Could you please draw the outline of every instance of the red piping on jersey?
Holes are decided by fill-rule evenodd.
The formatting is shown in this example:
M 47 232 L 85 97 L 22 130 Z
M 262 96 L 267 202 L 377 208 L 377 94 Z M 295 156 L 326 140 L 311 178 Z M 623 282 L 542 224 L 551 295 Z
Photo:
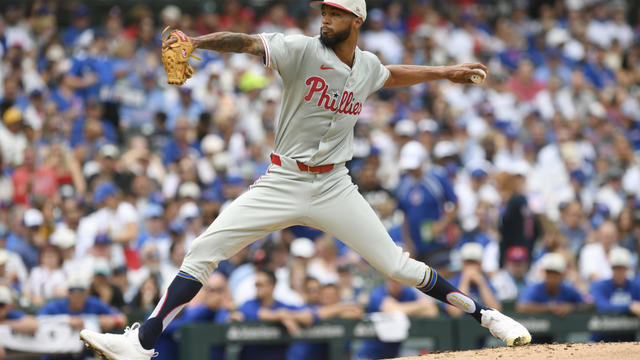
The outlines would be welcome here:
M 268 45 L 265 38 L 264 38 L 262 34 L 258 34 L 262 41 L 265 49 L 265 56 L 266 58 L 265 63 L 265 67 L 270 67 L 270 54 Z

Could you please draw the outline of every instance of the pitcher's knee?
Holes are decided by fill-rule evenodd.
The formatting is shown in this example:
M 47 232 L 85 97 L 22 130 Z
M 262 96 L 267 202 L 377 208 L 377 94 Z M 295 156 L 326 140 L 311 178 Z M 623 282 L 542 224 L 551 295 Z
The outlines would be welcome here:
M 216 266 L 216 264 L 212 262 L 194 261 L 190 261 L 186 257 L 179 270 L 180 271 L 193 276 L 201 283 L 204 285 L 208 280 Z
M 393 266 L 385 273 L 388 277 L 405 285 L 410 286 L 415 286 L 417 283 L 416 278 L 417 274 L 411 272 L 411 270 L 404 266 Z

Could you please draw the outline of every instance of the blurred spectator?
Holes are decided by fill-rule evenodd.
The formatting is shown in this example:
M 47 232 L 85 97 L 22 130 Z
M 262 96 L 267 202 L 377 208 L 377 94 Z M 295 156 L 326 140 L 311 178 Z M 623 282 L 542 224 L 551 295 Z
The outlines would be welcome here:
M 147 313 L 151 312 L 154 308 L 156 303 L 160 301 L 160 291 L 159 284 L 156 278 L 152 276 L 150 276 L 144 279 L 138 288 L 138 291 L 129 304 L 129 308 Z
M 559 224 L 559 229 L 568 240 L 568 247 L 574 255 L 577 255 L 584 244 L 587 237 L 588 229 L 586 226 L 584 214 L 581 203 L 577 201 L 573 201 L 563 205 L 561 209 L 561 220 Z
M 302 310 L 298 311 L 292 306 L 280 302 L 272 298 L 276 283 L 276 278 L 274 273 L 269 271 L 259 270 L 255 275 L 256 299 L 245 303 L 235 312 L 231 316 L 231 321 L 255 321 L 276 322 L 280 323 L 286 327 L 290 334 L 295 334 L 299 332 L 301 325 L 307 326 L 312 324 L 313 320 L 313 316 L 311 312 L 307 310 Z M 288 345 L 244 345 L 240 353 L 240 359 L 245 360 L 258 358 L 265 359 L 281 360 L 286 358 Z
M 516 311 L 523 313 L 550 313 L 560 316 L 565 316 L 570 313 L 583 308 L 585 302 L 583 297 L 575 288 L 564 281 L 567 266 L 566 261 L 562 255 L 555 253 L 547 253 L 541 260 L 541 266 L 545 273 L 544 281 L 539 283 L 533 284 L 525 288 L 518 301 Z
M 500 245 L 500 263 L 503 265 L 506 253 L 506 249 L 512 246 L 524 246 L 531 256 L 535 242 L 539 237 L 541 232 L 540 223 L 529 207 L 527 199 L 523 194 L 526 180 L 523 173 L 519 173 L 515 175 L 504 173 L 498 173 L 496 177 L 497 188 L 501 198 L 504 209 L 499 224 L 501 238 Z
M 460 250 L 460 255 L 462 262 L 462 268 L 459 274 L 452 278 L 450 282 L 461 291 L 477 301 L 484 304 L 488 307 L 500 310 L 501 306 L 495 290 L 486 274 L 482 270 L 481 265 L 484 250 L 481 244 L 473 242 L 467 242 Z M 441 303 L 448 314 L 452 316 L 460 316 L 464 313 L 461 309 Z
M 631 264 L 631 255 L 629 251 L 623 248 L 613 248 L 610 253 L 610 264 L 613 270 L 613 275 L 611 279 L 598 281 L 592 284 L 591 291 L 597 311 L 603 313 L 630 313 L 640 317 L 640 285 L 628 279 L 629 271 Z M 635 332 L 610 335 L 596 333 L 592 335 L 592 341 L 635 341 Z
M 529 257 L 527 249 L 521 246 L 515 246 L 507 249 L 504 268 L 491 277 L 491 284 L 496 290 L 496 297 L 501 302 L 509 302 L 517 300 L 527 285 L 526 276 L 529 266 Z
M 29 278 L 22 290 L 24 297 L 30 300 L 31 304 L 37 307 L 43 306 L 45 302 L 53 298 L 57 298 L 65 294 L 66 275 L 62 267 L 63 262 L 62 255 L 62 251 L 56 245 L 46 245 L 41 249 L 40 256 L 39 265 L 33 268 L 30 273 Z
M 319 280 L 323 284 L 338 282 L 338 257 L 335 240 L 330 236 L 325 234 L 317 239 L 315 243 L 316 248 L 314 257 L 309 261 L 308 270 L 309 275 Z
M 90 290 L 90 295 L 98 298 L 103 302 L 116 309 L 123 309 L 125 304 L 124 298 L 120 288 L 112 284 L 110 280 L 112 274 L 112 270 L 107 260 L 105 259 L 95 259 L 93 266 L 93 275 Z
M 152 243 L 157 245 L 162 262 L 163 261 L 167 261 L 170 251 L 170 247 L 172 246 L 171 239 L 167 231 L 163 216 L 164 214 L 164 209 L 158 204 L 150 203 L 146 208 L 143 213 L 145 224 L 144 230 L 140 231 L 135 244 L 135 247 L 139 252 L 146 243 Z
M 178 330 L 185 325 L 195 323 L 224 323 L 228 322 L 230 313 L 227 307 L 230 300 L 226 279 L 219 273 L 214 273 L 203 287 L 204 296 L 201 304 L 190 307 L 186 307 L 181 316 L 173 321 L 163 332 L 155 349 L 159 352 L 158 360 L 168 360 L 179 359 Z M 224 346 L 212 346 L 210 350 L 210 360 L 225 359 L 225 350 Z
M 18 166 L 23 163 L 24 158 L 23 156 L 24 150 L 28 147 L 27 139 L 23 131 L 23 122 L 22 113 L 20 109 L 16 107 L 10 107 L 9 109 L 5 110 L 2 116 L 2 124 L 0 124 L 0 148 L 4 161 L 5 161 L 12 166 Z
M 362 308 L 358 305 L 351 303 L 341 303 L 337 287 L 332 284 L 327 284 L 323 286 L 318 280 L 312 277 L 305 278 L 304 292 L 305 304 L 303 308 L 309 309 L 312 313 L 315 321 L 323 321 L 334 318 L 353 319 L 360 319 L 363 314 Z M 287 359 L 294 360 L 319 360 L 328 358 L 329 354 L 329 344 L 323 343 L 293 342 L 290 347 L 287 354 Z
M 39 256 L 41 248 L 45 245 L 47 239 L 41 234 L 40 230 L 44 220 L 42 212 L 37 209 L 31 208 L 24 211 L 22 217 L 20 224 L 7 238 L 7 250 L 17 253 L 22 259 L 27 268 L 31 269 L 39 263 Z
M 417 257 L 436 267 L 441 266 L 448 261 L 447 256 L 442 255 L 448 251 L 446 245 L 441 239 L 446 228 L 455 218 L 457 210 L 457 199 L 450 182 L 446 175 L 439 169 L 423 172 L 422 165 L 426 158 L 426 150 L 417 146 L 403 149 L 400 160 L 400 168 L 408 172 L 402 178 L 396 191 L 399 207 L 405 214 L 405 230 L 407 234 L 405 244 Z M 440 144 L 439 158 L 443 159 L 451 155 L 456 151 L 452 142 Z
M 385 312 L 400 312 L 410 316 L 435 317 L 438 313 L 438 309 L 436 304 L 413 289 L 390 279 L 387 279 L 384 285 L 376 288 L 370 293 L 368 304 L 365 309 L 366 313 Z M 381 359 L 398 357 L 401 343 L 387 343 L 376 340 L 365 340 L 356 355 L 356 359 Z
M 5 286 L 0 286 L 0 323 L 5 326 L 8 326 L 13 332 L 31 335 L 37 331 L 38 327 L 38 323 L 35 317 L 31 315 L 28 315 L 21 311 L 14 308 L 13 296 L 11 290 Z M 6 350 L 0 345 L 0 357 L 6 357 Z
M 77 256 L 81 257 L 85 256 L 92 244 L 95 238 L 99 234 L 108 234 L 111 243 L 111 261 L 112 265 L 119 265 L 126 264 L 132 267 L 132 263 L 127 263 L 123 246 L 127 246 L 137 237 L 138 231 L 137 225 L 138 219 L 138 213 L 134 206 L 128 202 L 121 200 L 120 192 L 114 183 L 110 181 L 104 181 L 97 185 L 93 193 L 93 202 L 97 207 L 96 211 L 81 219 L 78 229 Z
M 76 273 L 67 280 L 68 297 L 49 301 L 38 311 L 38 315 L 70 315 L 69 320 L 69 325 L 75 329 L 81 329 L 85 328 L 85 321 L 92 321 L 96 316 L 101 331 L 107 331 L 123 327 L 127 324 L 127 320 L 126 316 L 104 303 L 99 299 L 89 295 L 90 277 L 85 273 Z M 70 355 L 61 359 L 73 359 Z
M 598 280 L 609 279 L 612 275 L 612 270 L 609 261 L 609 255 L 612 249 L 616 248 L 619 244 L 618 231 L 615 223 L 611 221 L 606 221 L 601 224 L 597 230 L 595 242 L 585 245 L 582 249 L 580 253 L 579 271 L 582 278 L 591 282 Z

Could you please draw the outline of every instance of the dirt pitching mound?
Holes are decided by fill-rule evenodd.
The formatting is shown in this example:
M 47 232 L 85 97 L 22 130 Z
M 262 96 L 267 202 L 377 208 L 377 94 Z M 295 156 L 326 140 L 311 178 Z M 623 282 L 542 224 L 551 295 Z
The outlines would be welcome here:
M 640 359 L 640 342 L 627 342 L 625 343 L 592 343 L 578 344 L 574 343 L 546 345 L 531 345 L 520 347 L 507 347 L 489 348 L 476 350 L 453 352 L 448 352 L 396 359 L 397 360 L 447 360 L 470 359 L 475 360 L 516 359 L 520 360 L 577 359 L 583 360 L 620 359 Z

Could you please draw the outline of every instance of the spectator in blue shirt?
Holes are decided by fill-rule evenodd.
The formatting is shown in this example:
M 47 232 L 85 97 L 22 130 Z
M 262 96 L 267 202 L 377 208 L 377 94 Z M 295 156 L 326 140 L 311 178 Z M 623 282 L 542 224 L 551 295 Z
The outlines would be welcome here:
M 189 136 L 190 126 L 187 118 L 179 118 L 176 123 L 173 131 L 174 136 L 166 142 L 162 149 L 163 157 L 163 164 L 169 168 L 173 165 L 178 163 L 180 159 L 192 153 L 199 154 L 196 144 L 190 140 Z
M 299 310 L 293 306 L 285 304 L 274 299 L 273 294 L 276 282 L 276 278 L 273 272 L 265 270 L 258 270 L 255 274 L 256 299 L 245 302 L 238 310 L 230 316 L 233 321 L 242 321 L 255 322 L 259 321 L 268 322 L 276 322 L 280 323 L 286 327 L 290 334 L 296 334 L 300 329 L 300 325 L 307 326 L 311 325 L 314 320 L 312 313 L 308 310 Z M 278 344 L 274 345 L 244 345 L 240 353 L 240 360 L 252 360 L 256 359 L 267 360 L 281 360 L 286 358 L 288 348 L 288 344 Z
M 224 323 L 228 321 L 230 312 L 225 307 L 225 302 L 229 302 L 229 292 L 225 277 L 220 273 L 215 272 L 209 279 L 203 288 L 203 298 L 201 304 L 191 307 L 187 307 L 179 318 L 175 319 L 163 332 L 155 348 L 159 354 L 156 360 L 180 360 L 178 341 L 178 330 L 185 325 L 192 323 Z M 225 346 L 212 346 L 210 350 L 210 360 L 223 360 L 225 357 Z
M 169 131 L 173 131 L 177 124 L 178 119 L 183 117 L 188 119 L 191 125 L 195 125 L 197 122 L 199 117 L 204 111 L 203 105 L 192 97 L 192 90 L 187 87 L 179 87 L 179 100 L 174 103 L 166 103 L 167 106 L 165 110 L 167 115 L 167 121 L 166 126 Z
M 38 265 L 39 261 L 40 248 L 46 243 L 46 239 L 40 234 L 40 229 L 43 224 L 44 220 L 42 213 L 37 209 L 30 208 L 24 212 L 21 224 L 16 231 L 9 234 L 7 241 L 6 249 L 16 253 L 21 257 L 25 265 L 30 269 Z
M 78 39 L 82 36 L 86 37 L 92 34 L 92 31 L 90 27 L 89 8 L 85 5 L 80 5 L 75 8 L 72 15 L 73 20 L 72 25 L 66 28 L 62 35 L 62 40 L 65 46 L 70 47 L 77 46 Z
M 404 242 L 417 258 L 435 266 L 444 263 L 437 258 L 447 246 L 440 239 L 445 229 L 455 218 L 457 211 L 457 199 L 452 186 L 446 175 L 439 169 L 423 173 L 422 165 L 426 159 L 426 151 L 421 151 L 416 147 L 415 151 L 410 151 L 413 147 L 411 142 L 405 145 L 401 154 L 400 168 L 407 172 L 401 180 L 396 192 L 399 207 L 405 214 L 405 226 L 408 230 L 408 236 Z M 457 151 L 454 144 L 449 142 L 442 142 L 437 145 L 439 160 L 445 160 Z
M 310 310 L 315 321 L 321 320 L 324 321 L 332 318 L 355 319 L 360 319 L 363 313 L 362 309 L 359 305 L 351 303 L 341 303 L 338 289 L 335 284 L 327 284 L 323 286 L 318 279 L 311 277 L 306 278 L 304 288 L 304 295 L 305 304 L 302 308 Z M 287 354 L 287 359 L 294 360 L 323 360 L 329 358 L 329 348 L 327 343 L 309 342 L 294 342 L 291 345 Z
M 640 317 L 640 285 L 632 281 L 627 277 L 629 269 L 631 265 L 631 253 L 626 249 L 619 247 L 611 250 L 609 259 L 613 272 L 612 278 L 605 280 L 598 281 L 592 284 L 591 291 L 597 311 L 601 313 L 621 313 L 625 314 L 630 313 Z M 591 336 L 593 341 L 636 341 L 636 332 L 632 331 L 627 333 L 605 334 L 595 333 Z
M 119 312 L 103 302 L 99 298 L 89 295 L 90 279 L 87 274 L 80 272 L 71 274 L 67 282 L 68 290 L 68 297 L 52 300 L 47 303 L 39 310 L 38 315 L 70 315 L 69 320 L 69 326 L 75 329 L 81 329 L 85 328 L 83 316 L 90 315 L 97 316 L 100 327 L 102 331 L 108 331 L 113 329 L 122 328 L 127 324 L 127 319 L 125 315 Z M 70 360 L 75 358 L 71 357 L 57 358 L 56 359 Z M 49 358 L 42 358 L 42 360 L 46 360 Z
M 544 281 L 528 286 L 524 291 L 520 297 L 515 311 L 522 313 L 550 313 L 560 316 L 564 316 L 580 308 L 584 308 L 585 301 L 582 295 L 571 285 L 565 281 L 565 272 L 567 267 L 567 263 L 563 255 L 556 253 L 547 253 L 540 259 L 541 267 L 544 271 Z
M 20 333 L 29 334 L 35 333 L 38 328 L 37 320 L 33 317 L 13 308 L 13 303 L 11 291 L 7 286 L 0 286 L 0 325 L 8 326 L 12 331 Z M 6 355 L 5 350 L 1 345 L 0 347 L 0 358 L 4 359 Z
M 371 291 L 368 305 L 365 309 L 367 313 L 382 312 L 402 312 L 409 316 L 414 316 L 435 317 L 438 313 L 437 305 L 418 293 L 415 289 L 401 284 L 390 279 L 386 279 L 385 285 L 378 287 Z M 362 345 L 357 354 L 356 359 L 361 360 L 367 360 L 391 358 L 399 357 L 401 342 L 387 343 L 376 340 L 365 340 Z

